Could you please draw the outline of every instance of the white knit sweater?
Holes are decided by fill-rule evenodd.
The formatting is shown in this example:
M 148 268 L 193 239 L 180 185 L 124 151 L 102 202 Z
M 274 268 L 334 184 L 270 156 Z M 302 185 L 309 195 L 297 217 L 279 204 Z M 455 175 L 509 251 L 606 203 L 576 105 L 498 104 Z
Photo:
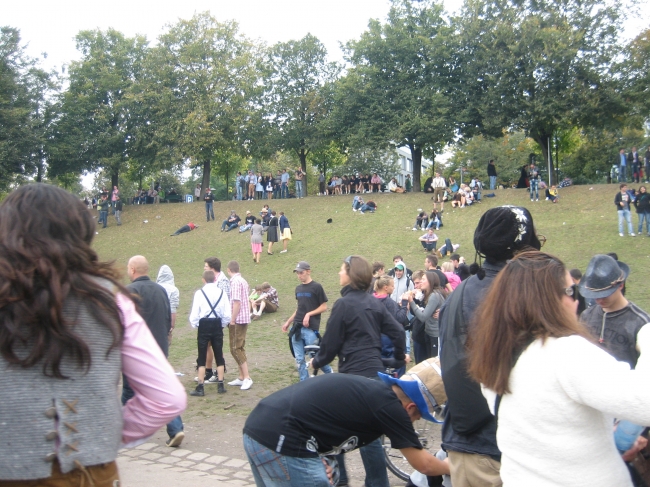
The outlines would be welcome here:
M 650 425 L 650 377 L 648 365 L 650 352 L 643 358 L 643 351 L 650 350 L 650 326 L 645 326 L 639 333 L 637 341 L 642 353 L 635 371 L 630 370 L 628 364 L 619 362 L 597 346 L 578 336 L 535 341 L 523 352 L 510 376 L 510 394 L 503 395 L 498 413 L 497 443 L 502 453 L 501 476 L 505 487 L 557 487 L 632 486 L 628 471 L 615 446 L 613 435 L 613 417 L 627 419 L 637 424 Z M 493 410 L 496 396 L 492 390 L 483 389 L 489 405 Z

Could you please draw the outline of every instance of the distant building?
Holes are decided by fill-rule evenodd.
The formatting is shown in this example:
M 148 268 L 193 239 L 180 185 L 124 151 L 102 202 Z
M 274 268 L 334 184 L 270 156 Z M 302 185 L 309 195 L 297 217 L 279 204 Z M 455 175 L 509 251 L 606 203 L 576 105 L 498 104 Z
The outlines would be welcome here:
M 398 163 L 400 167 L 400 170 L 397 176 L 398 184 L 402 186 L 405 184 L 406 174 L 411 175 L 411 179 L 413 180 L 413 163 L 410 150 L 405 147 L 395 149 L 398 156 Z M 421 163 L 421 181 L 423 185 L 426 176 L 422 179 L 423 176 L 427 175 L 429 170 L 434 162 L 423 157 Z

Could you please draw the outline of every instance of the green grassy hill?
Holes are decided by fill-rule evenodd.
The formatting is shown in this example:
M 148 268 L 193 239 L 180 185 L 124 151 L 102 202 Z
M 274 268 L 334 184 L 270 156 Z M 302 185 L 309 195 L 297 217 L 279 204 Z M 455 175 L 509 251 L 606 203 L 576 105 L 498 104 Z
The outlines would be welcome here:
M 183 382 L 192 388 L 196 353 L 196 333 L 189 328 L 188 319 L 193 293 L 200 287 L 204 258 L 211 256 L 220 257 L 224 270 L 228 260 L 238 260 L 243 276 L 251 286 L 267 281 L 277 288 L 280 296 L 280 309 L 276 314 L 265 315 L 251 325 L 246 347 L 254 385 L 248 394 L 232 387 L 224 398 L 208 387 L 205 399 L 191 401 L 186 416 L 201 415 L 206 406 L 220 412 L 225 405 L 236 404 L 228 411 L 247 414 L 260 397 L 298 380 L 286 337 L 279 328 L 295 309 L 294 289 L 297 283 L 293 268 L 300 259 L 311 263 L 313 279 L 324 285 L 331 306 L 339 296 L 338 271 L 344 258 L 351 254 L 359 254 L 371 261 L 379 260 L 390 266 L 394 254 L 401 254 L 410 270 L 422 269 L 425 254 L 417 238 L 422 234 L 411 230 L 419 209 L 432 210 L 430 196 L 423 194 L 382 194 L 371 196 L 378 205 L 378 212 L 362 214 L 351 210 L 352 196 L 312 197 L 300 200 L 273 200 L 268 202 L 273 210 L 285 212 L 293 231 L 288 253 L 280 254 L 281 243 L 275 244 L 274 255 L 266 255 L 266 246 L 259 265 L 253 264 L 249 234 L 220 232 L 221 222 L 234 208 L 241 217 L 248 210 L 258 215 L 264 202 L 215 202 L 215 222 L 205 223 L 204 203 L 151 205 L 125 207 L 122 226 L 116 227 L 114 218 L 109 216 L 109 228 L 99 230 L 94 245 L 102 259 L 116 261 L 116 265 L 125 269 L 129 257 L 140 253 L 148 258 L 151 266 L 151 277 L 155 279 L 160 265 L 167 264 L 172 268 L 181 297 L 175 337 L 170 352 L 170 360 L 176 369 L 184 373 Z M 446 237 L 461 245 L 458 251 L 469 263 L 474 261 L 473 233 L 481 214 L 491 207 L 507 204 L 525 206 L 531 211 L 538 232 L 546 236 L 547 240 L 544 250 L 561 258 L 569 268 L 577 267 L 584 271 L 591 256 L 597 253 L 617 252 L 620 259 L 631 266 L 626 296 L 644 309 L 650 310 L 650 299 L 643 286 L 643 276 L 650 260 L 650 238 L 643 236 L 620 238 L 617 229 L 617 216 L 613 201 L 617 185 L 573 186 L 560 191 L 561 200 L 557 205 L 543 200 L 531 204 L 527 192 L 520 190 L 497 190 L 495 198 L 484 198 L 484 203 L 461 209 L 445 206 L 444 227 L 437 232 L 442 244 Z M 195 231 L 175 237 L 168 235 L 191 220 L 200 226 Z M 228 351 L 224 350 L 229 370 L 227 380 L 234 378 L 236 367 Z M 637 219 L 633 213 L 633 225 L 636 233 Z M 322 332 L 327 318 L 327 313 L 323 318 Z

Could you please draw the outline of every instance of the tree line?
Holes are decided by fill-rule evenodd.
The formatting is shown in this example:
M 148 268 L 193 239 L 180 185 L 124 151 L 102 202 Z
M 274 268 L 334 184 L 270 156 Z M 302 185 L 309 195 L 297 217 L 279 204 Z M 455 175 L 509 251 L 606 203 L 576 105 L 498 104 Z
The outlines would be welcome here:
M 206 189 L 216 177 L 229 184 L 238 170 L 259 166 L 275 158 L 295 160 L 308 175 L 308 166 L 329 173 L 337 169 L 384 173 L 394 166 L 381 157 L 392 147 L 406 147 L 412 154 L 414 191 L 420 191 L 422 157 L 434 160 L 450 145 L 456 151 L 447 172 L 463 167 L 472 172 L 483 171 L 489 156 L 513 164 L 512 152 L 519 153 L 525 163 L 530 151 L 572 177 L 595 178 L 612 162 L 617 145 L 644 142 L 644 125 L 650 111 L 650 29 L 624 45 L 619 37 L 625 14 L 619 2 L 607 4 L 594 0 L 466 0 L 457 15 L 450 15 L 435 0 L 393 0 L 386 20 L 371 20 L 361 37 L 344 45 L 344 63 L 331 62 L 323 45 L 314 35 L 269 46 L 244 36 L 235 22 L 220 22 L 206 12 L 170 25 L 154 44 L 143 36 L 127 37 L 114 29 L 82 31 L 75 37 L 80 60 L 71 62 L 65 74 L 44 71 L 35 60 L 25 54 L 17 27 L 0 28 L 0 193 L 26 180 L 50 180 L 66 185 L 77 183 L 82 172 L 102 171 L 114 186 L 123 178 L 140 185 L 165 171 L 177 172 L 190 167 Z M 510 152 L 497 149 L 510 145 Z

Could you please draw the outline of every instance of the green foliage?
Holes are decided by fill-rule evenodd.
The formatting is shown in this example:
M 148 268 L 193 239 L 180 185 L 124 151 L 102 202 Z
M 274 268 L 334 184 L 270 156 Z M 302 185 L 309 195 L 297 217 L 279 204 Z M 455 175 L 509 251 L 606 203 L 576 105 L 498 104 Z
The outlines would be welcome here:
M 14 184 L 18 184 L 35 175 L 39 182 L 43 175 L 43 153 L 45 117 L 48 105 L 47 98 L 48 93 L 53 87 L 53 77 L 39 68 L 36 60 L 27 56 L 22 46 L 19 30 L 11 27 L 0 27 L 0 192 L 6 191 Z
M 143 59 L 147 53 L 147 40 L 143 37 L 127 38 L 116 30 L 110 29 L 106 31 L 82 31 L 76 37 L 77 48 L 83 59 L 71 63 L 69 69 L 69 88 L 59 95 L 55 108 L 56 118 L 50 128 L 49 159 L 49 176 L 53 177 L 71 172 L 106 170 L 110 174 L 112 185 L 118 184 L 119 174 L 127 168 L 127 163 L 138 155 L 134 145 L 136 128 L 131 117 L 135 108 L 130 96 L 134 85 L 141 75 Z
M 536 143 L 522 132 L 509 133 L 505 132 L 502 137 L 494 139 L 480 135 L 474 136 L 456 148 L 452 157 L 443 171 L 445 177 L 453 176 L 460 182 L 460 167 L 464 169 L 463 182 L 475 177 L 482 181 L 487 181 L 487 164 L 490 159 L 494 159 L 497 172 L 497 182 L 507 187 L 517 183 L 520 173 L 520 167 L 529 162 L 529 155 L 537 150 Z
M 630 104 L 631 112 L 636 118 L 637 122 L 645 122 L 650 116 L 650 29 L 646 29 L 633 40 L 626 48 L 626 58 L 622 65 L 622 69 L 627 75 L 624 79 L 627 83 L 626 92 L 630 99 Z
M 413 161 L 414 191 L 420 191 L 421 158 L 423 154 L 431 158 L 453 139 L 455 124 L 449 85 L 454 82 L 450 76 L 452 32 L 444 18 L 442 6 L 433 0 L 392 0 L 387 22 L 383 24 L 375 20 L 370 21 L 368 29 L 359 40 L 351 42 L 347 45 L 349 60 L 352 66 L 343 80 L 338 84 L 335 119 L 339 133 L 344 134 L 351 147 L 384 147 L 389 143 L 410 149 Z
M 394 149 L 383 149 L 362 148 L 350 150 L 347 161 L 336 174 L 370 174 L 377 173 L 384 181 L 388 181 L 399 173 L 400 168 L 399 163 L 399 157 L 397 153 Z
M 557 131 L 571 127 L 607 127 L 617 124 L 626 110 L 618 88 L 618 77 L 610 68 L 620 49 L 618 38 L 621 6 L 617 3 L 603 5 L 599 0 L 526 0 L 522 1 L 466 0 L 462 12 L 455 22 L 460 34 L 457 65 L 459 76 L 463 81 L 457 88 L 463 94 L 456 97 L 462 101 L 459 112 L 464 134 L 472 135 L 478 132 L 492 135 L 504 128 L 523 130 L 540 145 L 543 160 L 547 160 L 548 141 Z
M 327 61 L 327 51 L 321 42 L 310 33 L 298 41 L 281 42 L 275 45 L 269 50 L 267 62 L 267 72 L 264 82 L 266 90 L 263 96 L 264 117 L 268 132 L 268 142 L 275 150 L 290 151 L 295 153 L 303 170 L 307 170 L 307 158 L 311 151 L 327 147 L 326 122 L 330 112 L 332 103 L 332 84 L 338 75 L 340 69 L 336 64 Z

